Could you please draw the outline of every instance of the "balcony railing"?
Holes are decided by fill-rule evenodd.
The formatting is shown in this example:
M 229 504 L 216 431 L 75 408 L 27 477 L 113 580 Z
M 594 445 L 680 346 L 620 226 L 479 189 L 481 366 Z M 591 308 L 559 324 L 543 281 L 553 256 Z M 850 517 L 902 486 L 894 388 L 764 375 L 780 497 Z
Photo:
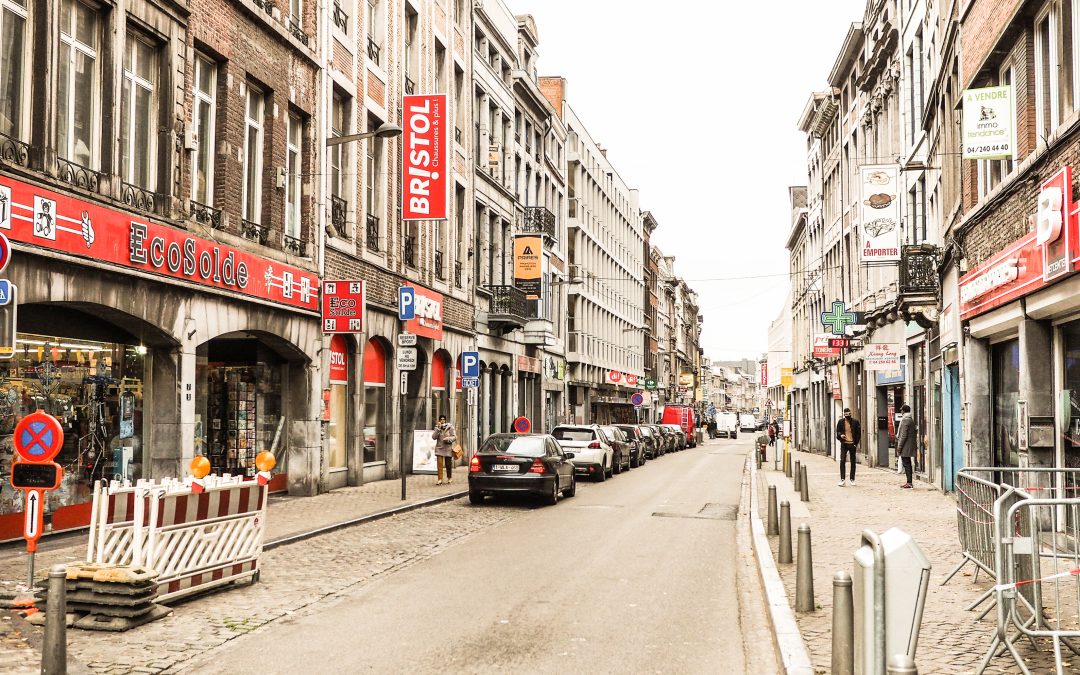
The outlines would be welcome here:
M 507 326 L 511 328 L 523 326 L 529 315 L 528 301 L 524 292 L 515 286 L 507 285 L 488 286 L 488 289 L 492 295 L 489 314 L 489 324 Z
M 293 37 L 306 46 L 309 44 L 309 37 L 307 33 L 303 31 L 299 23 L 294 20 L 290 20 L 288 24 L 289 30 Z
M 406 234 L 404 238 L 404 242 L 403 251 L 405 264 L 411 267 L 416 267 L 416 239 L 414 236 Z
M 411 95 L 415 93 L 415 83 L 407 74 L 405 77 L 405 92 L 407 95 Z
M 241 233 L 244 238 L 254 241 L 262 245 L 266 245 L 268 236 L 268 228 L 246 219 L 242 219 L 241 224 Z
M 348 202 L 337 196 L 331 195 L 330 199 L 331 203 L 331 221 L 332 235 L 336 236 L 343 237 L 348 235 L 347 222 Z
M 380 230 L 378 217 L 368 214 L 366 218 L 366 229 L 365 234 L 366 242 L 366 246 L 368 250 L 376 252 L 380 251 L 379 244 L 379 234 Z
M 459 127 L 455 127 L 454 134 L 455 142 L 462 145 L 463 133 Z
M 454 262 L 454 278 L 455 286 L 459 288 L 463 287 L 463 267 L 461 262 Z
M 258 7 L 262 9 L 268 15 L 272 15 L 272 11 L 274 6 L 272 0 L 253 0 L 253 3 Z
M 900 276 L 900 294 L 907 296 L 931 295 L 936 298 L 940 285 L 940 279 L 937 269 L 939 258 L 939 249 L 935 246 L 926 244 L 904 245 L 901 253 Z
M 29 145 L 6 135 L 0 133 L 0 164 L 15 165 L 25 167 L 29 167 Z
M 207 225 L 214 229 L 223 229 L 222 210 L 191 200 L 190 207 L 192 219 L 196 222 L 203 225 Z
M 440 280 L 445 280 L 444 255 L 442 251 L 436 250 L 434 254 L 434 267 L 435 277 Z
M 101 174 L 94 170 L 58 157 L 58 175 L 59 179 L 77 187 L 94 192 L 99 192 L 101 179 Z
M 349 15 L 344 11 L 342 9 L 339 3 L 335 2 L 334 5 L 334 10 L 332 16 L 333 22 L 338 28 L 344 32 L 348 33 L 348 27 Z
M 283 240 L 283 250 L 286 252 L 297 256 L 306 257 L 307 253 L 306 247 L 306 243 L 303 239 L 284 235 Z
M 367 39 L 367 57 L 376 65 L 380 65 L 380 55 L 381 47 L 369 36 Z
M 524 232 L 545 234 L 553 240 L 556 238 L 556 223 L 555 215 L 544 206 L 530 206 L 524 208 L 524 219 L 522 225 L 522 231 Z
M 121 182 L 121 200 L 124 204 L 141 211 L 152 213 L 158 213 L 158 208 L 163 200 L 155 193 L 126 182 Z

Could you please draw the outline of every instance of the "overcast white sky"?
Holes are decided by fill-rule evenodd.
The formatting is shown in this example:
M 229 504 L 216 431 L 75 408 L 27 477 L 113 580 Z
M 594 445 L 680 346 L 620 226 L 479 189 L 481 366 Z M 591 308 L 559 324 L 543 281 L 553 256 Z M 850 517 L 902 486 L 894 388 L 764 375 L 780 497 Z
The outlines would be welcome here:
M 676 271 L 699 293 L 704 322 L 702 343 L 708 358 L 759 357 L 767 348 L 767 329 L 783 308 L 788 286 L 785 243 L 790 221 L 787 187 L 806 182 L 805 138 L 796 128 L 797 119 L 812 91 L 823 89 L 850 23 L 861 20 L 866 0 L 705 1 L 658 3 L 652 0 L 505 0 L 514 14 L 533 14 L 539 31 L 539 73 L 568 78 L 568 100 L 629 186 L 640 190 L 642 208 L 652 211 L 660 224 L 652 240 L 666 255 L 676 255 Z

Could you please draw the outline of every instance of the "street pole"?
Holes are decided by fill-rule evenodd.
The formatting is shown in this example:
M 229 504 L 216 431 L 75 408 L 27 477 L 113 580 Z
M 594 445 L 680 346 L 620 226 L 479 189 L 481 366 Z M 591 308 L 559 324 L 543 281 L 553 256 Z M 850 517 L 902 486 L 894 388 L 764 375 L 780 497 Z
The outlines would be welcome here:
M 407 500 L 406 446 L 407 440 L 407 435 L 405 427 L 407 394 L 408 371 L 400 370 L 399 375 L 400 402 L 399 407 L 400 461 L 401 489 L 401 501 Z M 399 320 L 399 335 L 407 331 L 405 320 Z

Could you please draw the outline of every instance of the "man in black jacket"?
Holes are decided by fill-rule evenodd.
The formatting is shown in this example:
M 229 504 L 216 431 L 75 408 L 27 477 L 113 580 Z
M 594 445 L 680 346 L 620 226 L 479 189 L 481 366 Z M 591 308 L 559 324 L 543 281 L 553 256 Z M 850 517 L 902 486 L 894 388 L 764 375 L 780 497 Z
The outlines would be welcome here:
M 841 442 L 840 459 L 840 480 L 838 484 L 841 488 L 845 486 L 845 472 L 847 459 L 850 453 L 850 463 L 849 484 L 855 486 L 856 458 L 856 450 L 861 438 L 861 427 L 859 421 L 852 416 L 850 408 L 844 408 L 844 417 L 839 420 L 836 426 L 836 439 Z

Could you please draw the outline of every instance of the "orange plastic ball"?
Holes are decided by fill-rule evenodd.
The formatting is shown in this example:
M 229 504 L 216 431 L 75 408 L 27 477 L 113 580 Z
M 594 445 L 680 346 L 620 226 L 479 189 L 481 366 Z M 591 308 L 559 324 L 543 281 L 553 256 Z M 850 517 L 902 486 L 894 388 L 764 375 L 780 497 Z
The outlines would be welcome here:
M 260 471 L 269 472 L 276 466 L 276 459 L 273 453 L 267 450 L 258 453 L 258 454 L 255 460 L 256 466 Z
M 211 467 L 210 461 L 204 456 L 199 455 L 194 457 L 191 462 L 189 467 L 191 472 L 194 477 L 199 479 L 203 478 L 210 473 Z

